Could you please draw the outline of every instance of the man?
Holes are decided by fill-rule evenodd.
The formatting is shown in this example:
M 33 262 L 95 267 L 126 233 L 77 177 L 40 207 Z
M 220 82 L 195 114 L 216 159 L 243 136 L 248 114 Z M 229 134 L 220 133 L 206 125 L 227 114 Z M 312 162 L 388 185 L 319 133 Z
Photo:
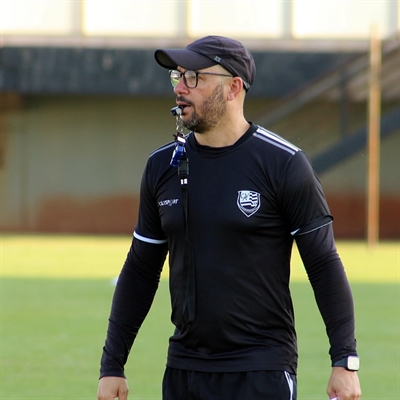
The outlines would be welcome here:
M 150 156 L 142 180 L 139 216 L 132 245 L 120 275 L 114 296 L 107 337 L 102 357 L 98 399 L 127 399 L 127 385 L 124 373 L 124 364 L 137 333 L 152 303 L 167 251 L 169 255 L 172 320 L 176 328 L 169 345 L 167 365 L 163 381 L 163 399 L 174 400 L 202 399 L 209 400 L 296 400 L 297 352 L 293 310 L 289 289 L 290 259 L 293 240 L 297 243 L 327 330 L 333 367 L 327 390 L 329 397 L 341 400 L 359 399 L 361 395 L 357 374 L 358 360 L 354 335 L 354 320 L 352 296 L 342 264 L 335 247 L 330 214 L 320 185 L 307 158 L 302 151 L 280 137 L 246 120 L 243 114 L 244 99 L 254 80 L 255 68 L 253 57 L 239 42 L 225 37 L 209 36 L 193 42 L 184 49 L 156 50 L 155 59 L 163 67 L 169 69 L 181 123 L 192 132 L 186 137 L 177 135 L 181 148 L 172 143 L 161 147 Z

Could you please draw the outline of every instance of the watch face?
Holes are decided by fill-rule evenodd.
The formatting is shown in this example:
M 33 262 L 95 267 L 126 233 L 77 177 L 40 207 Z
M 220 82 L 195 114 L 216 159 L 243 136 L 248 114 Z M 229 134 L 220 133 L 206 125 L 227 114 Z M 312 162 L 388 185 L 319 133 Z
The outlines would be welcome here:
M 347 359 L 347 368 L 350 370 L 357 371 L 359 370 L 360 362 L 358 357 L 354 356 L 349 356 Z

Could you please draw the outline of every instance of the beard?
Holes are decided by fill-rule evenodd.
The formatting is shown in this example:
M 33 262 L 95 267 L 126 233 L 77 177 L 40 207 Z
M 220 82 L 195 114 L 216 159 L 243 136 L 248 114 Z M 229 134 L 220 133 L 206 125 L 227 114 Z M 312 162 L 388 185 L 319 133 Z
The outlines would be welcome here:
M 216 126 L 217 126 L 226 111 L 226 103 L 223 91 L 223 84 L 219 84 L 208 98 L 203 101 L 198 107 L 198 111 L 192 102 L 187 103 L 192 106 L 193 112 L 189 120 L 183 121 L 183 126 L 189 130 L 201 134 L 206 133 L 211 130 Z

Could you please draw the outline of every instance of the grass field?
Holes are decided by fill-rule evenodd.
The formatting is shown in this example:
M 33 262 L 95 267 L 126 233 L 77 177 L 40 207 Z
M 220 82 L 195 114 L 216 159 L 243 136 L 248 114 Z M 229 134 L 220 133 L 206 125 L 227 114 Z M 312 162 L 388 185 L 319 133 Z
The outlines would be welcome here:
M 52 236 L 24 236 L 2 235 L 0 259 L 1 276 L 0 295 L 1 306 L 0 335 L 0 399 L 42 399 L 96 399 L 99 360 L 104 340 L 113 289 L 113 280 L 118 274 L 130 244 L 130 237 Z M 370 250 L 361 242 L 339 242 L 338 247 L 347 271 L 355 298 L 358 347 L 362 362 L 359 374 L 363 391 L 363 400 L 400 400 L 400 243 L 382 243 Z M 327 338 L 299 257 L 296 252 L 293 256 L 292 292 L 295 306 L 300 355 L 298 400 L 326 400 L 325 388 L 330 371 Z M 168 338 L 172 332 L 168 292 L 167 272 L 165 272 L 153 306 L 132 350 L 126 370 L 131 390 L 130 399 L 160 399 L 160 383 L 164 368 Z

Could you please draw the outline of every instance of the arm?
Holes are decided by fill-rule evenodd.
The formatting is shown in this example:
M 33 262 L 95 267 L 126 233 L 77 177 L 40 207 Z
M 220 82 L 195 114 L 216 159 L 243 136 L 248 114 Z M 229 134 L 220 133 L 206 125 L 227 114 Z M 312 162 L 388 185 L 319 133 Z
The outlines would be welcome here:
M 151 244 L 135 239 L 133 242 L 118 280 L 113 299 L 106 340 L 101 360 L 99 392 L 98 399 L 115 398 L 118 394 L 120 400 L 126 399 L 127 387 L 124 372 L 124 366 L 139 329 L 149 311 L 157 289 L 163 264 L 167 253 L 167 244 Z M 106 378 L 104 377 L 114 377 L 114 379 Z
M 352 293 L 341 261 L 336 249 L 332 226 L 332 218 L 320 183 L 307 157 L 301 152 L 297 152 L 288 163 L 283 176 L 281 189 L 279 193 L 282 206 L 282 211 L 285 216 L 289 230 L 294 237 L 314 291 L 317 304 L 325 324 L 330 343 L 330 356 L 333 363 L 348 355 L 356 355 L 356 341 L 354 335 L 354 311 Z M 338 396 L 338 400 L 358 399 L 360 395 L 360 388 L 356 372 L 349 371 L 341 367 L 334 367 L 328 387 L 328 393 L 331 399 Z
M 309 233 L 302 235 L 296 237 L 296 242 L 311 284 L 313 288 L 318 307 L 320 311 L 325 324 L 327 333 L 330 341 L 330 353 L 332 362 L 337 361 L 343 357 L 349 355 L 356 355 L 356 341 L 354 337 L 354 317 L 353 300 L 349 284 L 341 261 L 336 249 L 333 237 L 332 225 L 328 225 Z
M 348 355 L 357 355 L 356 348 L 356 341 L 354 335 L 354 311 L 352 293 L 341 261 L 335 245 L 332 226 L 330 224 L 303 235 L 296 236 L 296 241 L 311 284 L 313 288 L 317 304 L 325 324 L 330 343 L 330 354 L 332 363 Z M 357 373 L 341 367 L 333 367 L 327 391 L 330 398 L 336 397 L 340 400 L 359 399 L 361 394 Z

